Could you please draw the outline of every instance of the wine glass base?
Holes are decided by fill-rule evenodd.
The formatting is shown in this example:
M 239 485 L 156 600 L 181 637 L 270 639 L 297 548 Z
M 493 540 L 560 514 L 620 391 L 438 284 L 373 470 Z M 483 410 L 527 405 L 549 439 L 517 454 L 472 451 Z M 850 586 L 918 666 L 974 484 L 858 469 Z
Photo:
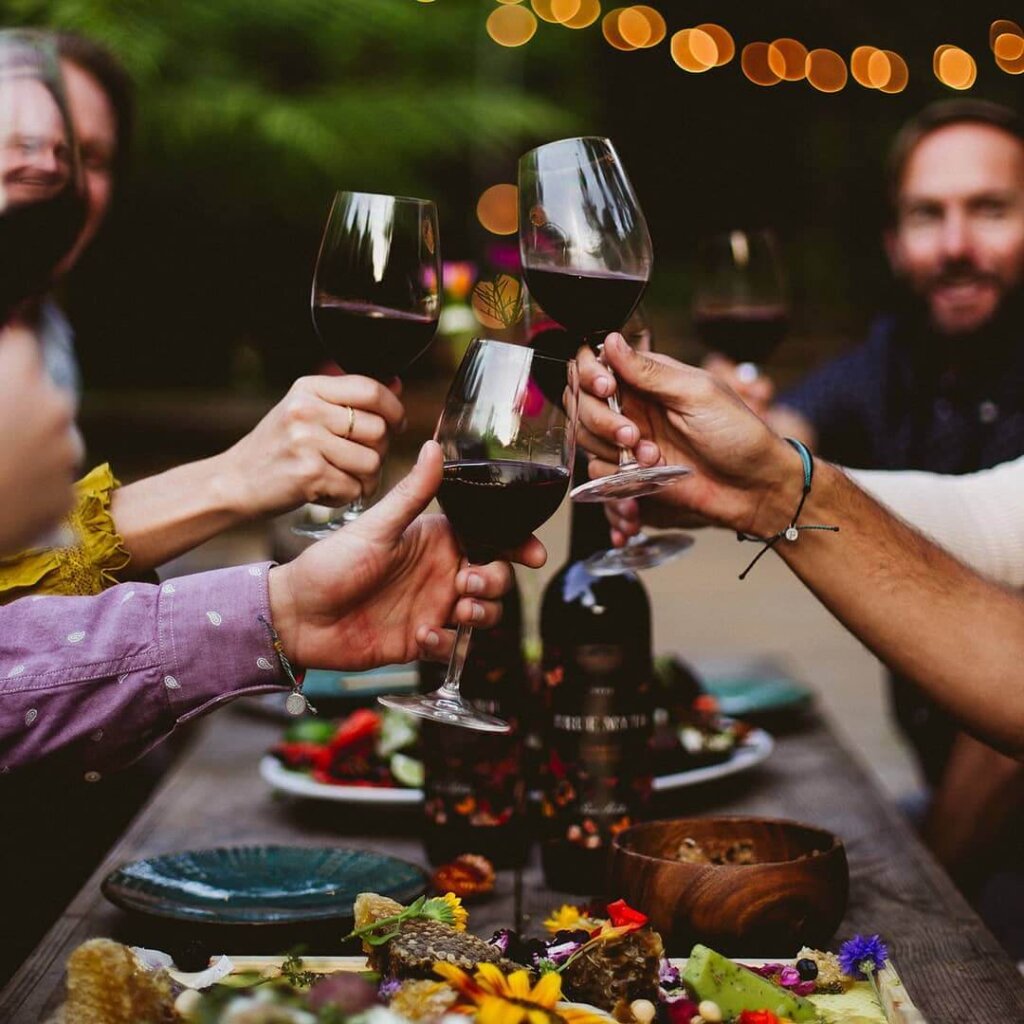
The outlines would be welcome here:
M 654 466 L 629 468 L 608 476 L 593 480 L 578 486 L 570 492 L 571 499 L 580 502 L 603 502 L 641 497 L 653 494 L 665 487 L 674 485 L 693 472 L 688 466 Z
M 379 703 L 404 713 L 444 724 L 486 732 L 497 733 L 507 733 L 511 731 L 511 726 L 503 720 L 480 712 L 466 704 L 461 699 L 448 696 L 439 691 L 424 695 L 387 695 L 378 697 Z
M 584 562 L 588 571 L 594 576 L 607 576 L 643 570 L 662 565 L 680 556 L 694 545 L 694 537 L 682 532 L 667 532 L 651 536 L 643 536 L 634 539 L 621 548 L 616 548 L 593 555 Z
M 291 526 L 291 532 L 296 535 L 303 537 L 311 538 L 315 540 L 321 540 L 329 536 L 345 525 L 343 521 L 336 521 L 332 520 L 324 523 L 310 524 L 299 524 Z

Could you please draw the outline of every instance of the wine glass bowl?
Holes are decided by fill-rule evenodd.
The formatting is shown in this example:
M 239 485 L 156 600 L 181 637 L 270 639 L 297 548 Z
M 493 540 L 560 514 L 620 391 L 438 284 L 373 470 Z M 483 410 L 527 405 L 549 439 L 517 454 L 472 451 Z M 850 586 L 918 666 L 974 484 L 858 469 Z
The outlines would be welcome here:
M 698 258 L 692 313 L 694 327 L 702 341 L 710 350 L 722 353 L 738 364 L 737 372 L 741 380 L 749 381 L 757 378 L 759 365 L 769 358 L 784 338 L 790 324 L 782 262 L 774 234 L 768 230 L 736 230 L 709 237 L 701 247 Z
M 0 277 L 0 326 L 7 321 L 27 299 L 42 295 L 51 285 L 56 266 L 72 248 L 85 220 L 85 200 L 79 153 L 63 85 L 63 81 L 54 41 L 41 33 L 25 30 L 0 30 L 0 247 L 4 255 L 4 273 Z
M 605 335 L 621 329 L 641 300 L 653 267 L 653 247 L 644 215 L 613 144 L 606 138 L 584 137 L 554 141 L 527 152 L 519 161 L 519 232 L 520 254 L 526 283 L 535 302 L 581 344 L 587 342 L 600 356 Z M 572 491 L 573 500 L 604 501 L 647 494 L 677 481 L 690 470 L 681 466 L 640 467 L 630 451 L 621 449 L 619 473 L 583 484 Z M 618 409 L 614 397 L 608 403 Z
M 370 193 L 340 191 L 335 195 L 324 229 L 313 278 L 310 301 L 313 324 L 324 350 L 344 371 L 388 382 L 409 368 L 430 345 L 437 329 L 441 303 L 441 264 L 436 206 L 429 200 Z M 322 522 L 308 522 L 293 528 L 298 534 L 319 539 L 359 516 L 365 506 L 361 497 L 347 507 L 339 517 Z
M 479 338 L 472 343 L 451 385 L 435 435 L 444 456 L 444 471 L 437 499 L 470 563 L 480 564 L 499 558 L 524 543 L 555 512 L 567 492 L 574 455 L 578 384 L 575 362 L 548 358 L 527 347 Z M 460 624 L 448 672 L 440 688 L 429 695 L 381 696 L 380 703 L 429 720 L 492 732 L 509 732 L 506 722 L 477 710 L 461 698 L 459 684 L 472 629 Z

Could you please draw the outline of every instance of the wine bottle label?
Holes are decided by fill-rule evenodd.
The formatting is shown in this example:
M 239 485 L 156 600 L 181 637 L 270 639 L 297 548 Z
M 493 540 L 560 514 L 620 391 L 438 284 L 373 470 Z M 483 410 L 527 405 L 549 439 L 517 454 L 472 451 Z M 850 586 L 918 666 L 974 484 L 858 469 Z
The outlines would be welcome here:
M 545 662 L 545 677 L 550 703 L 547 734 L 547 757 L 542 782 L 542 814 L 546 822 L 546 836 L 591 851 L 605 846 L 615 834 L 630 825 L 650 793 L 650 741 L 652 718 L 649 703 L 649 677 L 641 660 L 635 657 L 621 644 L 589 644 L 563 650 L 547 647 Z

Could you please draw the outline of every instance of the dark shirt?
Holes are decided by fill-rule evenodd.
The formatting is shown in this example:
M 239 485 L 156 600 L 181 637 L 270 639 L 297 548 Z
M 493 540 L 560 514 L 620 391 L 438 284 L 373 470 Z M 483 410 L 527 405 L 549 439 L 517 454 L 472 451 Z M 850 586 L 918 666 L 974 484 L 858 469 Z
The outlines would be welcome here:
M 829 460 L 855 468 L 898 470 L 908 469 L 960 474 L 994 466 L 1024 454 L 1024 327 L 1003 345 L 982 338 L 948 343 L 948 354 L 961 359 L 955 364 L 943 351 L 947 343 L 925 331 L 902 325 L 900 318 L 884 317 L 875 322 L 866 342 L 814 371 L 779 399 L 779 403 L 800 412 L 817 430 L 817 453 Z
M 877 319 L 865 343 L 817 369 L 779 399 L 779 403 L 800 412 L 817 430 L 816 452 L 831 461 L 855 468 L 898 470 L 912 469 L 959 475 L 994 466 L 1024 454 L 1024 319 L 1006 316 L 984 335 L 948 342 L 920 326 L 920 319 L 904 315 Z M 916 751 L 925 779 L 936 785 L 944 771 L 957 729 L 956 723 L 909 681 L 894 675 L 890 692 L 894 715 Z

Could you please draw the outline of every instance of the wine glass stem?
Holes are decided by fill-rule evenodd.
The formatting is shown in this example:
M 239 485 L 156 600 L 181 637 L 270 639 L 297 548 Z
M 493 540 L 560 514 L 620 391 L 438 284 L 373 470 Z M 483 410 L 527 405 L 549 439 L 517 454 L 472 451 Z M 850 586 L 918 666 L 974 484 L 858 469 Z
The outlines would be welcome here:
M 341 518 L 344 523 L 349 523 L 359 518 L 365 510 L 365 500 L 361 494 L 349 504 L 342 512 Z
M 457 630 L 455 641 L 445 678 L 438 692 L 445 696 L 456 700 L 460 699 L 459 693 L 461 677 L 468 652 L 473 627 L 461 623 Z
M 620 445 L 618 460 L 620 471 L 633 469 L 638 467 L 638 463 L 632 449 Z M 622 415 L 621 406 L 618 390 L 607 398 L 607 404 L 614 413 Z M 604 351 L 604 345 L 602 341 L 596 347 L 597 352 L 600 362 L 607 367 L 607 362 Z

